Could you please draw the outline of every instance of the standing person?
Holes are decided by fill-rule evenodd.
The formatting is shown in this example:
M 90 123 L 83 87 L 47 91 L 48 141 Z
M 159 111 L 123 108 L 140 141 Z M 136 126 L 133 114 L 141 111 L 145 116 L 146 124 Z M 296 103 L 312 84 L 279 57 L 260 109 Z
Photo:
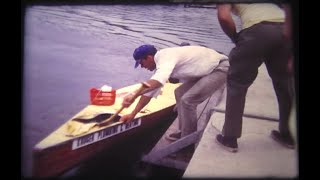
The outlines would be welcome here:
M 212 95 L 217 90 L 225 86 L 228 67 L 229 67 L 228 57 L 214 50 L 200 46 L 190 46 L 186 43 L 180 47 L 174 47 L 162 49 L 158 51 L 153 45 L 143 45 L 135 49 L 133 55 L 135 62 L 135 68 L 140 65 L 150 71 L 155 71 L 153 76 L 145 82 L 151 86 L 144 92 L 133 111 L 129 114 L 122 116 L 120 120 L 122 122 L 131 121 L 142 108 L 148 104 L 152 97 L 154 97 L 158 95 L 162 86 L 166 83 L 169 78 L 179 79 L 179 81 L 183 83 L 175 90 L 175 96 L 177 103 L 177 107 L 179 123 L 179 131 L 173 133 L 168 136 L 169 139 L 176 140 L 197 130 L 197 106 Z M 122 105 L 128 107 L 134 102 L 130 101 L 133 95 L 129 95 L 124 98 Z
M 288 4 L 284 4 L 283 7 L 285 14 L 285 20 L 283 32 L 286 39 L 292 48 L 293 50 L 293 35 L 292 28 L 293 30 L 292 14 L 292 10 L 290 5 Z M 292 104 L 290 116 L 289 120 L 289 124 L 290 130 L 292 134 L 294 141 L 297 142 L 297 135 L 296 130 L 297 132 L 296 125 L 295 113 L 296 111 L 296 104 L 295 98 L 294 98 L 293 97 L 293 102 Z M 295 97 L 295 87 L 294 70 L 294 56 L 293 52 L 291 52 L 291 56 L 289 57 L 288 66 L 288 73 L 292 74 L 291 75 L 291 82 L 290 84 L 292 88 L 293 96 Z
M 289 85 L 290 75 L 287 70 L 288 62 L 290 55 L 290 48 L 288 43 L 285 39 L 283 32 L 283 27 L 285 19 L 285 15 L 283 10 L 278 5 L 269 3 L 252 3 L 248 4 L 219 4 L 217 7 L 217 16 L 222 29 L 235 45 L 231 51 L 229 56 L 230 66 L 227 78 L 227 90 L 226 105 L 225 120 L 222 133 L 216 136 L 216 141 L 226 149 L 232 152 L 236 152 L 238 148 L 237 138 L 240 138 L 242 133 L 242 118 L 244 110 L 247 91 L 250 86 L 254 81 L 257 76 L 259 66 L 264 62 L 267 68 L 269 76 L 271 77 L 274 89 L 277 97 L 279 112 L 279 125 L 278 130 L 271 130 L 271 137 L 278 142 L 289 148 L 294 148 L 294 142 L 290 133 L 288 120 L 292 103 L 292 96 Z M 232 17 L 232 13 L 240 17 L 242 24 L 242 30 L 237 34 L 235 23 Z

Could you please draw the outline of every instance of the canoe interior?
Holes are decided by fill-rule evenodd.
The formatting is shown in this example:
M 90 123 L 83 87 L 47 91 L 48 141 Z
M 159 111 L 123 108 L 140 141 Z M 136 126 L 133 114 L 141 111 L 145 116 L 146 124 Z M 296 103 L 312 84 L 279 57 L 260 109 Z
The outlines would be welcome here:
M 115 135 L 111 137 L 93 143 L 77 149 L 72 150 L 72 142 L 78 138 L 83 138 L 92 134 L 101 132 L 105 128 L 111 127 L 112 125 L 104 127 L 98 127 L 85 134 L 78 137 L 69 137 L 65 136 L 66 124 L 74 118 L 85 114 L 101 112 L 102 107 L 109 112 L 116 111 L 122 101 L 121 97 L 117 98 L 116 102 L 113 106 L 97 106 L 89 105 L 44 139 L 37 144 L 33 151 L 33 177 L 47 177 L 58 176 L 75 166 L 83 162 L 93 158 L 102 153 L 107 155 L 110 161 L 123 151 L 128 157 L 124 160 L 136 161 L 145 153 L 151 150 L 174 120 L 177 115 L 173 110 L 175 105 L 174 90 L 179 84 L 171 84 L 167 83 L 162 89 L 162 95 L 157 98 L 152 100 L 146 108 L 144 113 L 139 113 L 136 117 L 136 119 L 140 119 L 141 125 L 137 127 Z M 117 93 L 122 94 L 132 91 L 139 87 L 139 84 L 120 89 Z M 131 111 L 129 108 L 118 116 L 120 116 Z M 121 157 L 118 157 L 118 161 L 120 162 Z

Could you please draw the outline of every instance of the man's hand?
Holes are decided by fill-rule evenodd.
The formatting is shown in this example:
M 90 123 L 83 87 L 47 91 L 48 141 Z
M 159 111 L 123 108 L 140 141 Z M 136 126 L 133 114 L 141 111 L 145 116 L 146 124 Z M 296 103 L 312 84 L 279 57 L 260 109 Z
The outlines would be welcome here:
M 132 114 L 128 114 L 121 117 L 119 121 L 121 122 L 128 123 L 132 121 L 134 119 L 135 115 L 131 113 Z

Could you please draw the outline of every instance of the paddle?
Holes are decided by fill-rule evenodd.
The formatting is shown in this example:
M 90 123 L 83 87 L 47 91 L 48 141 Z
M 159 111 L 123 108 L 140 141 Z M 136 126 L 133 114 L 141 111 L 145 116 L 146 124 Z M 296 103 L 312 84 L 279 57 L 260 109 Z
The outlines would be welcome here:
M 67 129 L 68 130 L 70 134 L 68 135 L 73 136 L 75 136 L 87 132 L 94 127 L 97 126 L 101 127 L 107 125 L 115 119 L 118 115 L 125 107 L 123 106 L 122 105 L 120 109 L 116 111 L 116 113 L 110 116 L 110 114 L 106 113 L 98 115 L 98 116 L 87 119 L 79 117 L 78 118 L 74 118 L 73 121 L 76 121 L 82 123 L 76 128 L 72 127 L 72 123 L 71 125 L 70 123 Z M 135 92 L 134 96 L 133 96 L 131 101 L 134 101 L 139 95 L 145 89 L 150 87 L 150 85 L 144 82 L 143 82 L 139 89 Z M 106 118 L 104 117 L 109 117 L 109 118 L 102 121 L 101 120 L 102 118 Z M 76 126 L 75 123 L 74 126 Z
M 99 123 L 111 117 L 113 115 L 110 113 L 100 113 L 98 114 L 92 114 L 88 115 L 80 116 L 77 117 L 72 119 L 73 121 L 77 121 L 85 124 L 95 122 L 95 123 Z

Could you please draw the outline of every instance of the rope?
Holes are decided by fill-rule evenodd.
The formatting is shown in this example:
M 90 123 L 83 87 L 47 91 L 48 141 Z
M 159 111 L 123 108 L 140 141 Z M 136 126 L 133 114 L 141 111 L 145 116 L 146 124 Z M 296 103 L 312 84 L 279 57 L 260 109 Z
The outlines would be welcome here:
M 210 100 L 214 93 L 208 98 L 207 102 L 204 107 L 197 120 L 198 121 L 202 115 L 208 104 Z

